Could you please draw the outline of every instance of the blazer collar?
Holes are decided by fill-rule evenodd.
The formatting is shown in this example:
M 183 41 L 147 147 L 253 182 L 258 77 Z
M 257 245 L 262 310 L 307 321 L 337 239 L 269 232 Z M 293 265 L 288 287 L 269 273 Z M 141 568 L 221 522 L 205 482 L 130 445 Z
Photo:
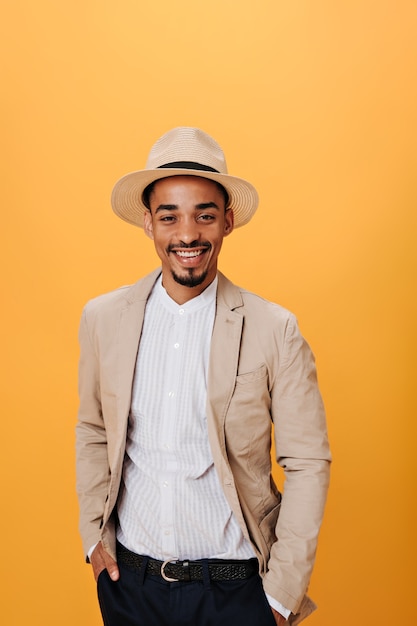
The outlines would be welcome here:
M 159 275 L 161 274 L 161 269 L 159 268 L 147 275 L 137 282 L 131 286 L 127 292 L 126 297 L 126 301 L 127 305 L 134 304 L 141 301 L 146 303 L 147 300 Z
M 219 279 L 217 298 L 219 306 L 232 311 L 238 308 L 243 306 L 243 300 L 240 288 L 235 285 L 220 272 L 218 272 L 218 281 Z

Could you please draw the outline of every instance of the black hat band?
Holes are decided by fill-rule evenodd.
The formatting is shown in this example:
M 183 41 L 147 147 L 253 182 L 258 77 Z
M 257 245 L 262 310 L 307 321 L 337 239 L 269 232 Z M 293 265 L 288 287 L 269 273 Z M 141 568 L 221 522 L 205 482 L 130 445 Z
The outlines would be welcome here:
M 157 169 L 186 169 L 206 171 L 217 173 L 221 173 L 219 171 L 209 166 L 201 164 L 196 162 L 188 161 L 176 161 L 178 162 L 173 162 L 159 166 Z

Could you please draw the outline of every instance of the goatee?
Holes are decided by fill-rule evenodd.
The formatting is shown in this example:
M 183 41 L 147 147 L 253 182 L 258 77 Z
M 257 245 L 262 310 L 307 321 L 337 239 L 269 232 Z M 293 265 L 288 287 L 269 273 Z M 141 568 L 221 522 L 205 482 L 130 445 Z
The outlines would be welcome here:
M 195 274 L 193 269 L 189 269 L 187 275 L 181 276 L 172 271 L 172 276 L 177 283 L 184 286 L 191 288 L 196 287 L 202 284 L 205 280 L 207 276 L 208 272 L 206 271 L 200 274 Z

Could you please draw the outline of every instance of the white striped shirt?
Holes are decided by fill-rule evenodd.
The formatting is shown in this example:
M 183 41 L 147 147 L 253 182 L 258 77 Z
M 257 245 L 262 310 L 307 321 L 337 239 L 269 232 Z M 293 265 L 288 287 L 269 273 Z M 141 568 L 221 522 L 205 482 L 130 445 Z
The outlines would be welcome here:
M 159 559 L 199 559 L 203 558 L 246 559 L 255 556 L 252 547 L 245 538 L 225 497 L 216 473 L 208 440 L 206 413 L 207 374 L 211 339 L 215 314 L 217 279 L 200 295 L 180 306 L 168 296 L 159 278 L 147 302 L 134 379 L 121 493 L 118 504 L 119 527 L 117 533 L 118 540 L 130 550 Z

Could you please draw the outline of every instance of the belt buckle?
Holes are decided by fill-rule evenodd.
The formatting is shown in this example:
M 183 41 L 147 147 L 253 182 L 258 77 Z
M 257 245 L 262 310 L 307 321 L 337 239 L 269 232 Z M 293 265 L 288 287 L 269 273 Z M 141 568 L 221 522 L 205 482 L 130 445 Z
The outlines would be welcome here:
M 172 578 L 166 575 L 165 571 L 164 571 L 166 566 L 172 562 L 172 560 L 170 559 L 166 559 L 162 564 L 160 570 L 161 575 L 164 580 L 168 582 L 177 582 L 180 580 L 176 578 Z

